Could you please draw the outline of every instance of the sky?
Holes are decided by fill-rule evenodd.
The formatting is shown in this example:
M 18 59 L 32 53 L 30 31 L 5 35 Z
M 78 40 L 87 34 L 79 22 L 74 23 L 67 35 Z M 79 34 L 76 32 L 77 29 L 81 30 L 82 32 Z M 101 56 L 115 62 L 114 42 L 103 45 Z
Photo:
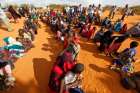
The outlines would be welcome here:
M 0 0 L 0 3 L 3 5 L 8 4 L 12 4 L 10 3 L 15 4 L 20 4 L 24 3 L 33 4 L 37 6 L 45 6 L 51 4 L 67 4 L 74 5 L 72 4 L 77 5 L 81 3 L 83 6 L 88 6 L 89 4 L 93 4 L 94 3 L 96 5 L 100 3 L 104 6 L 107 5 L 112 5 L 125 6 L 123 5 L 128 4 L 132 6 L 135 5 L 140 5 L 140 0 Z

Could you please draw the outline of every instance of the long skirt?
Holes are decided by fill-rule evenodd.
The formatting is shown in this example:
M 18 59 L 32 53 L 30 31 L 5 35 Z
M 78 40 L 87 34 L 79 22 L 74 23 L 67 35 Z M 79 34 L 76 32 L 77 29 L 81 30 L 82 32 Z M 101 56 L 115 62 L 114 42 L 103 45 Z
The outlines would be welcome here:
M 126 33 L 127 29 L 127 25 L 125 23 L 120 32 L 120 34 L 122 34 Z
M 115 52 L 117 52 L 117 51 L 121 45 L 121 43 L 114 43 L 113 45 L 108 47 L 108 48 L 105 49 L 105 53 L 108 54 Z

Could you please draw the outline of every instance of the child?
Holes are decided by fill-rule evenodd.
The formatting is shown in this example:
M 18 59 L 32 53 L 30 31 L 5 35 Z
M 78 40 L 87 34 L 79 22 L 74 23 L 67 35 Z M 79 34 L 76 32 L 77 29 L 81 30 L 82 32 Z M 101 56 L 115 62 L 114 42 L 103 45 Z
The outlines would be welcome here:
M 60 40 L 62 35 L 62 33 L 58 30 L 56 34 L 57 41 L 58 40 Z
M 14 87 L 15 79 L 12 74 L 12 69 L 10 63 L 8 61 L 0 60 L 0 77 L 4 78 L 3 79 L 3 84 L 0 85 L 0 90 L 4 90 L 11 87 Z M 2 82 L 2 80 L 0 79 L 1 84 Z
M 132 67 L 132 62 L 135 62 L 136 60 L 134 58 L 136 54 L 136 49 L 138 46 L 138 42 L 134 41 L 133 40 L 130 44 L 130 48 L 128 48 L 123 51 L 119 54 L 117 59 L 115 61 L 111 68 L 112 69 L 116 69 L 118 67 L 124 69 L 121 67 L 127 67 L 125 66 L 130 67 Z
M 81 88 L 82 76 L 81 74 L 84 70 L 84 65 L 80 63 L 77 63 L 73 68 L 71 71 L 67 72 L 63 79 L 62 78 L 61 84 L 60 93 L 69 93 L 70 90 L 76 88 Z

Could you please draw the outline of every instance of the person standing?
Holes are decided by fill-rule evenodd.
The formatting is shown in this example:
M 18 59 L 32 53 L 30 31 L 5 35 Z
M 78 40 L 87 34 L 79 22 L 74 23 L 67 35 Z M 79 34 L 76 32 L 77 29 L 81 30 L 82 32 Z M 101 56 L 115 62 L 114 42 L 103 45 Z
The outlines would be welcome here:
M 17 22 L 17 19 L 21 18 L 21 14 L 20 16 L 13 7 L 14 6 L 9 6 L 8 10 L 11 14 L 14 19 L 15 22 Z
M 112 6 L 112 7 L 109 14 L 109 18 L 112 19 L 114 18 L 115 13 L 117 10 L 117 6 Z
M 2 21 L 2 22 L 7 28 L 9 32 L 13 30 L 12 29 L 10 25 L 9 19 L 7 17 L 5 13 L 1 8 L 1 5 L 0 7 L 0 18 Z
M 126 16 L 130 15 L 129 14 L 129 10 L 130 10 L 128 5 L 127 3 L 124 9 L 123 14 L 121 20 L 124 20 Z

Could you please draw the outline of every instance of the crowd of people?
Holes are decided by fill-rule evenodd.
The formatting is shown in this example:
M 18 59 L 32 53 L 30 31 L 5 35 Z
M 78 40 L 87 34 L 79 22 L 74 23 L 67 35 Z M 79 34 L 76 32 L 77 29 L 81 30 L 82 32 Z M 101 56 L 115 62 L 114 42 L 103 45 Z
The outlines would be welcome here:
M 18 36 L 15 38 L 8 36 L 10 37 L 6 37 L 2 40 L 5 42 L 5 45 L 1 47 L 0 48 L 0 90 L 6 90 L 12 87 L 14 87 L 15 83 L 15 79 L 16 80 L 12 73 L 12 71 L 14 68 L 15 67 L 14 64 L 18 58 L 20 58 L 24 56 L 27 51 L 34 47 L 33 42 L 35 39 L 35 35 L 37 35 L 37 31 L 39 27 L 38 18 L 36 17 L 35 19 L 35 16 L 37 16 L 34 10 L 32 10 L 27 16 L 25 11 L 24 15 L 26 15 L 24 22 L 24 26 L 19 29 L 18 32 Z M 0 14 L 2 22 L 8 29 L 8 31 L 11 30 L 10 24 L 10 20 L 15 20 L 16 23 L 18 19 L 25 16 L 23 16 L 19 13 L 17 13 L 15 9 L 11 6 L 9 6 L 8 10 L 11 14 L 12 15 L 12 19 L 8 19 L 5 12 L 0 8 Z M 34 15 L 31 14 L 33 13 Z
M 89 5 L 89 7 L 87 8 L 81 6 L 83 5 L 76 6 L 66 7 L 61 11 L 57 11 L 48 9 L 45 14 L 41 16 L 41 20 L 45 23 L 49 25 L 52 30 L 56 35 L 56 39 L 57 39 L 62 42 L 63 42 L 64 49 L 60 55 L 59 55 L 57 60 L 52 69 L 49 85 L 51 92 L 52 93 L 84 93 L 81 87 L 79 87 L 79 83 L 81 83 L 78 78 L 79 74 L 75 77 L 76 73 L 72 74 L 71 71 L 73 72 L 73 69 L 77 69 L 72 65 L 79 65 L 79 68 L 76 70 L 84 68 L 77 62 L 76 56 L 78 55 L 80 48 L 80 43 L 79 39 L 78 34 L 85 38 L 87 38 L 87 40 L 93 40 L 93 41 L 97 46 L 101 54 L 105 56 L 110 56 L 113 60 L 112 64 L 110 67 L 111 70 L 117 70 L 121 76 L 122 80 L 122 84 L 124 85 L 124 81 L 133 75 L 134 75 L 134 67 L 133 63 L 136 62 L 135 57 L 136 53 L 136 49 L 138 45 L 138 41 L 133 41 L 130 43 L 130 47 L 126 48 L 124 51 L 118 52 L 118 50 L 122 44 L 125 40 L 131 37 L 135 37 L 136 33 L 140 31 L 140 30 L 137 29 L 137 31 L 132 30 L 128 32 L 127 23 L 124 23 L 124 21 L 129 14 L 129 9 L 128 5 L 125 6 L 124 11 L 121 18 L 114 22 L 112 20 L 115 15 L 116 10 L 117 11 L 116 6 L 113 6 L 110 12 L 108 17 L 103 18 L 103 11 L 101 6 L 100 3 L 97 7 L 94 5 Z M 132 87 L 129 81 L 125 82 L 125 86 L 129 86 L 129 88 Z M 114 32 L 116 32 L 120 34 L 121 35 L 115 35 Z M 134 84 L 139 86 L 138 81 Z M 101 28 L 99 29 L 101 30 L 97 31 L 97 27 Z M 140 88 L 135 86 L 135 90 Z M 76 91 L 75 92 L 71 92 L 71 89 Z M 76 29 L 80 29 L 80 31 L 75 30 Z M 136 79 L 140 79 L 139 75 L 138 78 Z M 82 72 L 81 70 L 80 73 Z
M 6 87 L 13 86 L 15 79 L 13 79 L 12 71 L 13 65 L 17 58 L 21 57 L 30 49 L 34 46 L 33 42 L 37 33 L 38 28 L 42 26 L 37 22 L 40 20 L 48 25 L 54 33 L 57 40 L 63 43 L 63 50 L 58 56 L 53 66 L 51 71 L 49 83 L 48 85 L 50 89 L 50 93 L 85 93 L 82 88 L 82 82 L 83 78 L 82 73 L 84 70 L 84 64 L 78 62 L 77 58 L 80 50 L 80 40 L 79 35 L 87 39 L 87 41 L 92 40 L 98 48 L 100 55 L 108 56 L 113 59 L 110 69 L 113 70 L 118 71 L 122 79 L 122 83 L 126 88 L 131 89 L 135 89 L 140 91 L 140 87 L 139 83 L 140 77 L 140 73 L 134 71 L 134 62 L 138 62 L 135 58 L 136 53 L 137 53 L 136 49 L 139 45 L 137 41 L 132 41 L 129 47 L 124 50 L 120 52 L 118 51 L 123 42 L 128 38 L 133 37 L 139 37 L 138 32 L 140 32 L 140 27 L 139 23 L 136 25 L 135 30 L 128 31 L 127 23 L 124 22 L 127 16 L 129 16 L 130 10 L 129 6 L 126 5 L 123 12 L 122 17 L 114 22 L 112 20 L 114 17 L 117 10 L 117 6 L 113 6 L 110 10 L 109 16 L 105 17 L 103 15 L 103 9 L 100 3 L 98 6 L 93 5 L 89 5 L 89 7 L 84 7 L 80 4 L 79 6 L 68 6 L 61 10 L 53 10 L 48 7 L 44 12 L 40 12 L 35 8 L 29 9 L 19 8 L 18 12 L 11 6 L 9 6 L 8 10 L 11 14 L 16 23 L 22 17 L 26 17 L 23 28 L 19 29 L 19 34 L 17 38 L 7 37 L 3 39 L 6 43 L 5 47 L 1 47 L 1 51 L 0 70 L 5 78 L 3 83 Z M 0 18 L 4 24 L 5 24 L 9 31 L 11 31 L 10 23 L 8 18 L 7 18 L 5 13 L 0 7 Z M 113 34 L 117 32 L 121 35 Z M 101 28 L 98 31 L 97 28 Z M 8 85 L 7 84 L 8 79 Z

